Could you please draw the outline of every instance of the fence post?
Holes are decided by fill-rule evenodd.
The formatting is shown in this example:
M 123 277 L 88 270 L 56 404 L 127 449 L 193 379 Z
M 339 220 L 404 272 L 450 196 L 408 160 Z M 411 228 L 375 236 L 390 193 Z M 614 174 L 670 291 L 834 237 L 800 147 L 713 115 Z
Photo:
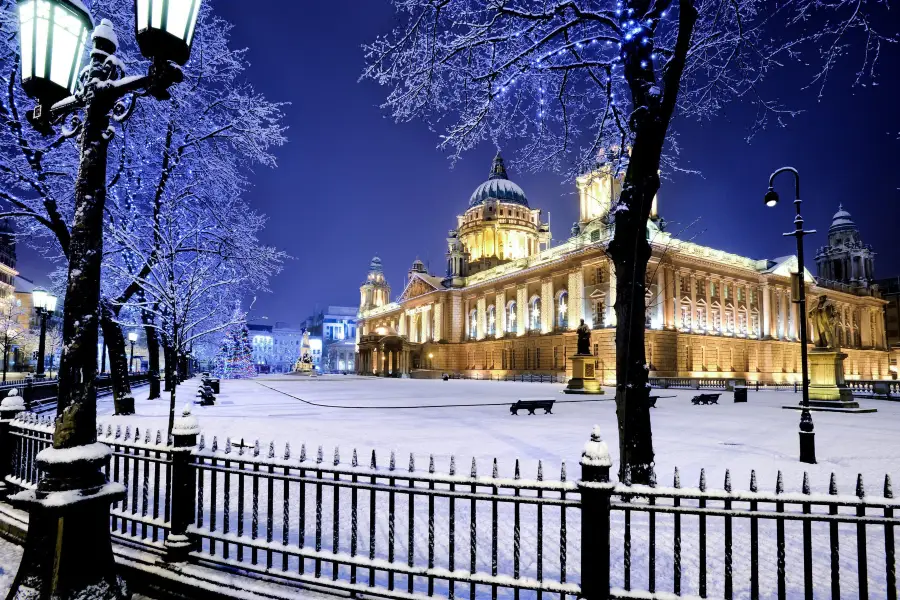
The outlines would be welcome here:
M 175 419 L 172 432 L 173 444 L 171 449 L 172 469 L 171 530 L 165 542 L 167 560 L 171 562 L 179 562 L 187 560 L 189 553 L 196 548 L 196 540 L 187 533 L 187 528 L 192 524 L 196 510 L 196 476 L 192 453 L 195 447 L 200 429 L 196 417 L 191 415 L 190 405 L 186 405 L 180 418 Z
M 594 425 L 590 440 L 585 446 L 581 458 L 582 476 L 578 484 L 581 496 L 581 570 L 582 576 L 580 597 L 589 600 L 605 600 L 609 599 L 610 581 L 610 511 L 611 497 L 614 486 L 609 480 L 611 461 L 606 443 L 602 441 L 599 426 Z
M 23 390 L 24 406 L 24 410 L 31 410 L 31 405 L 33 401 L 34 395 L 33 383 L 33 379 L 30 378 L 26 380 L 24 389 Z
M 25 410 L 24 400 L 19 396 L 16 388 L 12 388 L 0 404 L 0 498 L 4 498 L 12 491 L 9 485 L 5 480 L 6 476 L 11 474 L 12 461 L 15 450 L 13 437 L 11 433 L 11 423 L 19 413 Z

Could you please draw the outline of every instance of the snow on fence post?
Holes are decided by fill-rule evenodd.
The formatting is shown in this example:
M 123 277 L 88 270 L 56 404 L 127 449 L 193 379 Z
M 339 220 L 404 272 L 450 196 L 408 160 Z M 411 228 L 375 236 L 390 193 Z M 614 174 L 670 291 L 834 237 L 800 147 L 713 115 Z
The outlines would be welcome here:
M 611 461 L 606 443 L 602 441 L 599 426 L 594 425 L 590 441 L 586 443 L 581 458 L 582 476 L 578 484 L 580 490 L 582 507 L 581 556 L 581 598 L 588 600 L 605 600 L 609 599 L 610 581 L 610 525 L 611 497 L 614 486 L 609 480 Z
M 5 480 L 7 476 L 11 474 L 12 458 L 15 451 L 15 443 L 11 431 L 11 424 L 18 414 L 25 410 L 25 404 L 23 398 L 19 396 L 17 388 L 12 388 L 8 393 L 7 397 L 0 402 L 0 498 L 4 498 L 12 491 L 18 491 L 18 487 L 12 490 Z
M 187 528 L 192 524 L 196 510 L 196 468 L 192 459 L 192 453 L 196 446 L 200 430 L 197 418 L 191 415 L 190 405 L 185 405 L 182 416 L 174 420 L 172 432 L 173 446 L 171 450 L 172 466 L 171 529 L 165 543 L 168 562 L 181 562 L 187 560 L 189 553 L 196 548 L 196 540 L 187 534 Z

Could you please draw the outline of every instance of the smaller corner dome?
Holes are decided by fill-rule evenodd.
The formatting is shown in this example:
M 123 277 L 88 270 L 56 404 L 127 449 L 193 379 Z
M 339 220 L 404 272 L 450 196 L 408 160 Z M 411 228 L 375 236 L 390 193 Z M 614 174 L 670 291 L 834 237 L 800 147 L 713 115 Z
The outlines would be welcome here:
M 410 270 L 414 272 L 421 273 L 425 273 L 426 269 L 424 264 L 421 260 L 417 258 L 412 265 Z
M 377 256 L 372 258 L 370 265 L 370 271 L 375 272 L 381 272 L 383 271 L 381 259 Z
M 834 214 L 832 223 L 829 229 L 831 231 L 850 229 L 855 229 L 856 226 L 849 212 L 843 209 L 843 205 L 839 205 L 839 210 Z
M 477 187 L 470 198 L 469 207 L 475 207 L 487 200 L 492 199 L 503 202 L 513 203 L 528 207 L 527 197 L 521 187 L 509 180 L 502 156 L 498 152 L 493 161 L 489 179 Z

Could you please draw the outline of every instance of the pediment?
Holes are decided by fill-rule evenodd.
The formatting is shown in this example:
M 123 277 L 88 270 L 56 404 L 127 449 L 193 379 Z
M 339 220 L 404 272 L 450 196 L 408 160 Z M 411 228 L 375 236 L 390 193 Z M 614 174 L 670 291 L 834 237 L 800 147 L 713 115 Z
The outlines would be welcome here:
M 400 296 L 399 301 L 402 301 L 417 297 L 441 289 L 417 274 L 415 274 L 408 283 Z

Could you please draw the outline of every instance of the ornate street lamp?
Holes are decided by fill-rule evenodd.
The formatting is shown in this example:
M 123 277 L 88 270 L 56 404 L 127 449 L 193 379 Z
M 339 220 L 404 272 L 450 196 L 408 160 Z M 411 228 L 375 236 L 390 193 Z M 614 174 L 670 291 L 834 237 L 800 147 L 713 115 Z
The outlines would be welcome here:
M 130 344 L 130 353 L 129 367 L 128 369 L 130 373 L 133 370 L 134 346 L 138 338 L 138 334 L 135 332 L 129 332 L 128 337 Z
M 779 201 L 779 196 L 774 189 L 774 178 L 781 173 L 786 172 L 793 174 L 795 183 L 795 203 L 796 215 L 794 220 L 795 230 L 782 235 L 796 238 L 797 247 L 798 265 L 797 281 L 798 285 L 797 302 L 799 306 L 800 320 L 800 332 L 802 379 L 801 417 L 799 427 L 800 449 L 800 462 L 816 464 L 814 426 L 809 406 L 808 348 L 806 298 L 804 278 L 805 271 L 803 237 L 816 231 L 803 229 L 804 221 L 800 211 L 801 205 L 799 179 L 799 173 L 793 167 L 783 167 L 770 174 L 768 191 L 763 199 L 767 207 L 775 207 Z
M 18 5 L 20 32 L 22 75 L 22 87 L 28 95 L 50 105 L 75 92 L 82 61 L 93 23 L 91 18 L 81 1 L 61 0 L 19 0 Z
M 45 371 L 44 367 L 45 359 L 45 347 L 47 320 L 53 313 L 56 309 L 57 297 L 40 288 L 35 288 L 32 293 L 32 298 L 33 306 L 37 313 L 40 319 L 40 330 L 38 354 L 38 360 L 36 372 L 36 376 L 43 376 Z
M 102 469 L 112 455 L 109 446 L 97 442 L 95 377 L 97 373 L 98 319 L 109 141 L 116 134 L 112 125 L 130 118 L 139 97 L 149 95 L 161 101 L 170 97 L 168 88 L 184 79 L 180 67 L 188 58 L 201 0 L 138 1 L 136 6 L 150 7 L 137 21 L 141 52 L 153 61 L 146 75 L 125 77 L 123 62 L 114 56 L 119 42 L 111 22 L 104 19 L 95 27 L 81 0 L 19 0 L 22 83 L 26 93 L 38 101 L 27 118 L 40 133 L 48 134 L 67 117 L 70 123 L 60 131 L 63 137 L 77 137 L 80 158 L 74 194 L 63 327 L 62 358 L 58 373 L 58 407 L 52 447 L 41 451 L 35 459 L 42 475 L 36 487 L 8 497 L 11 502 L 30 513 L 24 555 L 8 597 L 114 600 L 125 597 L 113 558 L 109 525 L 110 504 L 124 498 L 125 486 L 108 481 Z M 191 547 L 166 541 L 170 559 L 180 560 Z M 81 65 L 90 29 L 90 62 L 82 69 Z M 182 20 L 185 26 L 178 42 L 176 32 Z
M 188 60 L 195 27 L 200 7 L 200 0 L 135 0 L 136 28 L 136 37 L 142 54 L 147 58 L 166 61 L 171 60 L 183 66 Z

